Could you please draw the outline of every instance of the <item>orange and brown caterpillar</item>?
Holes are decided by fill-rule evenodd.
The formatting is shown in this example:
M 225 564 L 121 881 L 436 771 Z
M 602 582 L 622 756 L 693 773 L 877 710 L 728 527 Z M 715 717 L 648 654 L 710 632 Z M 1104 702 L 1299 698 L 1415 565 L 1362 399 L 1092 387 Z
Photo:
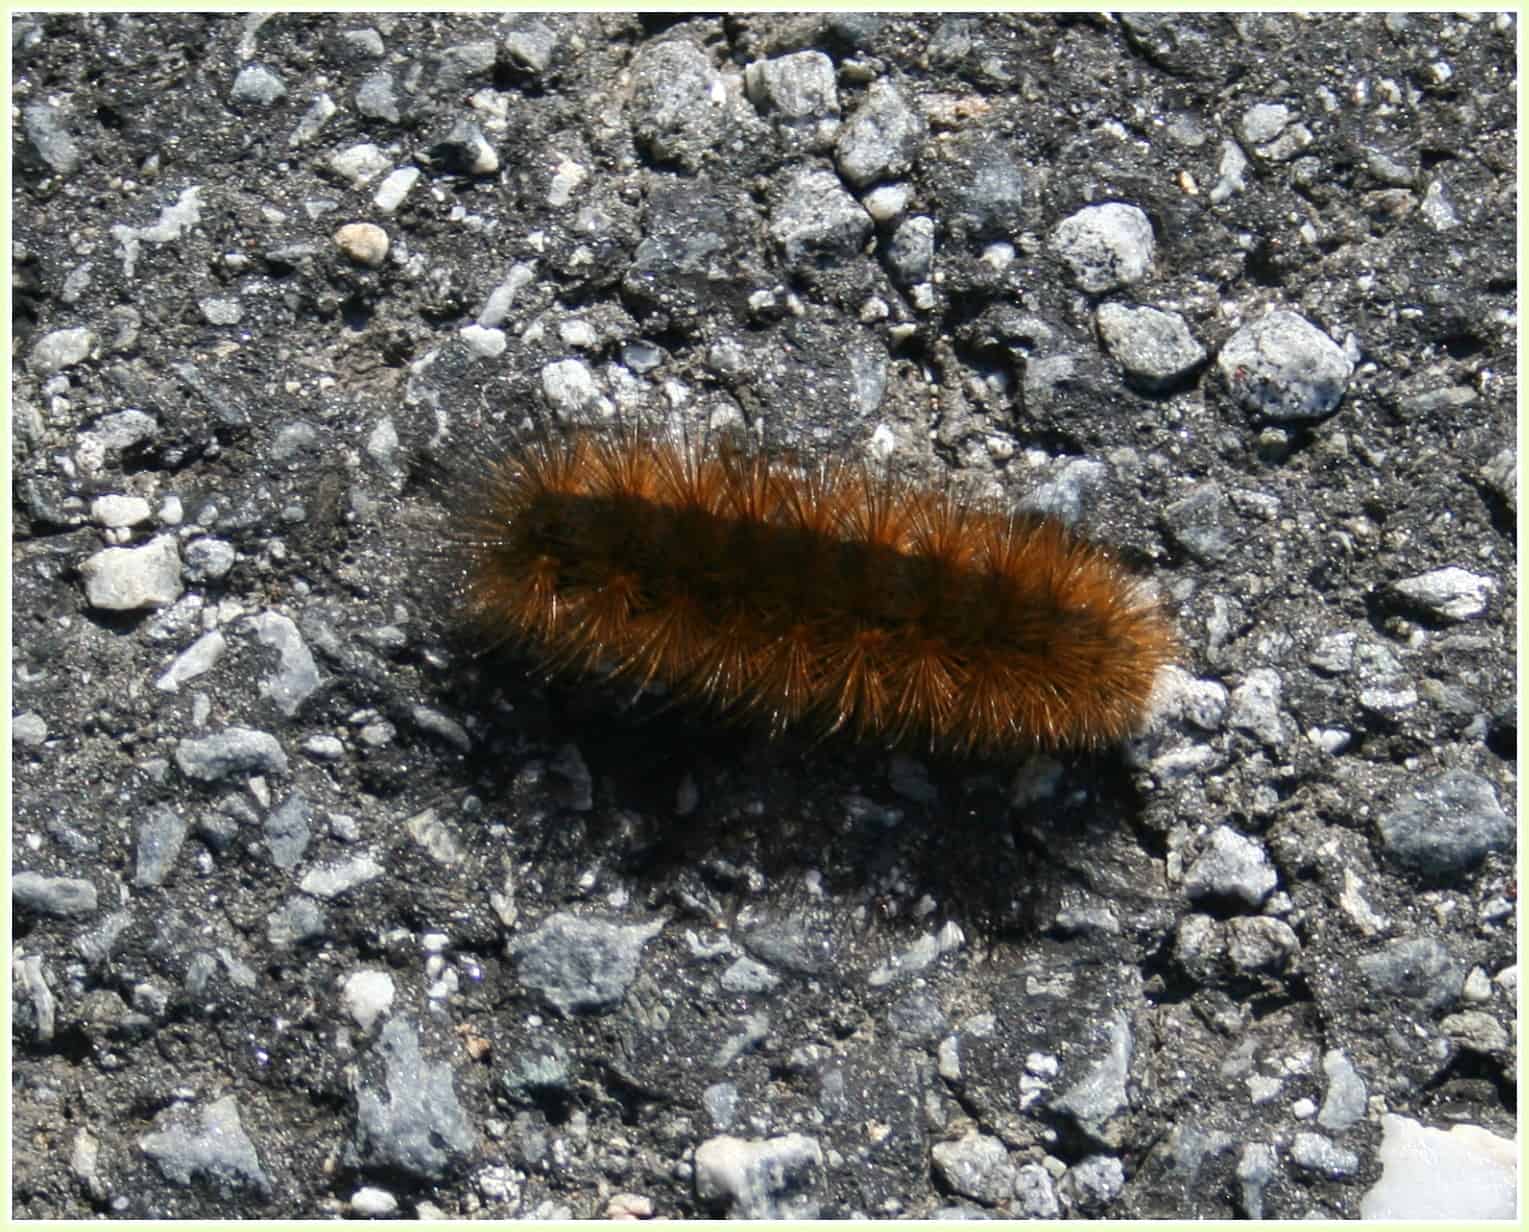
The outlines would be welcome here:
M 986 755 L 1042 748 L 1097 748 L 1125 737 L 1141 724 L 1157 674 L 1176 656 L 1176 638 L 1165 612 L 1110 551 L 1084 540 L 1056 518 L 1002 513 L 846 463 L 803 465 L 729 442 L 698 443 L 646 438 L 632 431 L 577 430 L 527 443 L 484 465 L 454 523 L 461 596 L 468 622 L 487 639 L 521 643 L 553 669 L 606 670 L 640 688 L 656 682 L 723 712 L 760 715 L 775 729 L 796 725 L 956 753 Z

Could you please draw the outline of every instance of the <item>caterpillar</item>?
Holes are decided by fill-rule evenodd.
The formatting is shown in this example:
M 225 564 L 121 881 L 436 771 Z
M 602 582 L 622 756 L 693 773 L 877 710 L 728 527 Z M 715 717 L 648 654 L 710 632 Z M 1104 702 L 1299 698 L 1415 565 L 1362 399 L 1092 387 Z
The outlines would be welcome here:
M 843 461 L 803 463 L 736 441 L 666 439 L 621 429 L 575 429 L 524 443 L 481 465 L 453 510 L 454 584 L 467 627 L 487 641 L 519 643 L 552 671 L 607 672 L 641 690 L 657 683 L 726 715 L 759 716 L 774 730 L 796 727 L 960 755 L 990 756 L 1044 749 L 1095 749 L 1119 741 L 1141 725 L 1158 672 L 1178 654 L 1174 630 L 1163 608 L 1109 549 L 1089 542 L 1053 517 L 1011 514 Z

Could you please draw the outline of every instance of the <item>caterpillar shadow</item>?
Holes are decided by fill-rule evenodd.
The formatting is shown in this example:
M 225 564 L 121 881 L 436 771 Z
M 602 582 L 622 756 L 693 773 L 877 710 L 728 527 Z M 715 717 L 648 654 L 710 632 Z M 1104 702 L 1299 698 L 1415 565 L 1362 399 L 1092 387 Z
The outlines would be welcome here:
M 568 892 L 593 868 L 615 871 L 650 904 L 700 916 L 734 915 L 748 903 L 771 908 L 818 895 L 888 926 L 922 930 L 950 919 L 977 938 L 1024 937 L 1046 932 L 1070 899 L 1091 892 L 1102 841 L 1133 829 L 1143 802 L 1119 753 L 1010 762 L 915 756 L 836 737 L 775 736 L 748 722 L 730 722 L 597 685 L 536 681 L 522 672 L 497 674 L 492 694 L 515 693 L 514 709 L 479 702 L 478 713 L 502 716 L 465 769 L 468 789 L 513 816 L 518 843 L 550 892 Z M 524 807 L 529 766 L 536 807 Z

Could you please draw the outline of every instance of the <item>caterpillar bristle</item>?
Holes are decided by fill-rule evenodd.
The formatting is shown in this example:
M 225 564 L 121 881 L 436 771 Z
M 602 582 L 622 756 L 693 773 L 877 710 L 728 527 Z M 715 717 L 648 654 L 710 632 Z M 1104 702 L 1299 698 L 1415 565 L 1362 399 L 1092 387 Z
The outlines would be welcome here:
M 1084 540 L 1055 518 L 1004 513 L 963 499 L 953 487 L 925 489 L 837 458 L 807 464 L 775 458 L 733 437 L 695 441 L 654 439 L 624 427 L 551 434 L 508 451 L 472 478 L 449 522 L 462 608 L 469 626 L 490 644 L 519 643 L 553 671 L 605 671 L 640 692 L 657 684 L 726 714 L 756 718 L 777 731 L 795 727 L 967 755 L 995 755 L 1041 748 L 1095 748 L 1119 740 L 1141 724 L 1157 673 L 1178 654 L 1168 616 L 1108 550 Z

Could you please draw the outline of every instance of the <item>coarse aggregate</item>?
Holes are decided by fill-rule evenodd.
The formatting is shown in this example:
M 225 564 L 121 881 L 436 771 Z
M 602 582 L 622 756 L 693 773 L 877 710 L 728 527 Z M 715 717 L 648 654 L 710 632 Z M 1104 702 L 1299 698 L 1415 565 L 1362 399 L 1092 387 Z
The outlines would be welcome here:
M 1512 1216 L 1516 1089 L 1516 19 L 1511 13 L 701 14 L 107 11 L 13 13 L 12 1188 L 18 1218 L 1320 1218 Z M 966 763 L 837 742 L 781 742 L 601 685 L 546 679 L 514 654 L 464 648 L 430 551 L 436 474 L 553 424 L 617 418 L 695 433 L 741 429 L 800 457 L 839 456 L 1065 518 L 1118 548 L 1171 605 L 1186 648 L 1143 735 L 1106 755 Z M 1448 1176 L 1424 1192 L 1413 1161 L 1444 1151 Z

